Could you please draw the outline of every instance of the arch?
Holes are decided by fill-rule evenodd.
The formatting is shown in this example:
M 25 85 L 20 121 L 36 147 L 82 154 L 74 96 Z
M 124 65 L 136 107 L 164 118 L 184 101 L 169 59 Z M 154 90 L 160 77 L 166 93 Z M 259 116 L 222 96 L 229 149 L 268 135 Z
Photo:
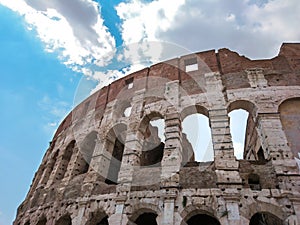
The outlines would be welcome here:
M 230 102 L 227 108 L 228 113 L 229 113 L 234 110 L 241 109 L 246 110 L 250 114 L 254 116 L 256 115 L 257 111 L 257 106 L 252 102 L 248 100 L 235 100 L 237 101 Z
M 249 174 L 248 178 L 248 182 L 250 189 L 255 190 L 261 190 L 260 179 L 259 175 L 252 173 L 253 174 Z
M 143 134 L 145 134 L 147 131 L 148 126 L 150 121 L 154 119 L 164 119 L 163 115 L 160 112 L 156 111 L 151 111 L 151 112 L 143 116 L 139 125 L 139 131 Z
M 255 201 L 257 202 L 254 202 L 249 205 L 246 206 L 248 207 L 243 207 L 242 215 L 250 220 L 251 218 L 254 214 L 263 212 L 264 213 L 268 213 L 274 215 L 276 215 L 280 220 L 284 220 L 287 216 L 285 212 L 283 210 L 282 206 L 280 206 L 272 204 L 265 202 L 259 201 Z
M 64 178 L 65 174 L 67 171 L 68 165 L 74 152 L 74 150 L 76 142 L 75 140 L 72 140 L 67 146 L 63 153 L 61 157 L 61 160 L 58 171 L 56 175 L 56 180 L 60 180 Z
M 197 214 L 189 218 L 186 222 L 187 225 L 196 225 L 200 224 L 211 225 L 220 225 L 220 223 L 216 218 L 209 215 L 205 213 L 200 213 L 202 214 Z
M 237 100 L 230 103 L 227 108 L 227 111 L 230 118 L 230 131 L 234 148 L 234 152 L 235 156 L 239 159 L 247 158 L 253 160 L 258 160 L 257 153 L 261 148 L 261 141 L 256 129 L 256 124 L 255 120 L 257 112 L 257 106 L 253 102 L 246 100 Z
M 105 139 L 106 145 L 105 147 L 107 152 L 109 152 L 111 156 L 109 165 L 106 178 L 104 183 L 111 184 L 117 184 L 118 176 L 120 169 L 124 151 L 127 127 L 126 124 L 120 123 L 118 123 L 111 128 L 107 134 Z
M 180 225 L 186 225 L 189 220 L 195 216 L 200 215 L 206 215 L 205 217 L 205 219 L 207 215 L 210 218 L 212 218 L 212 221 L 218 221 L 214 210 L 211 208 L 207 206 L 203 205 L 188 205 L 180 214 L 182 218 L 182 221 Z M 196 219 L 192 219 L 191 224 L 193 224 L 193 220 L 198 220 L 197 219 L 197 216 Z M 219 225 L 219 223 L 216 223 L 216 225 Z
M 50 176 L 53 171 L 56 161 L 57 163 L 57 158 L 59 154 L 60 149 L 57 149 L 52 156 L 48 162 L 42 178 L 41 183 L 43 185 L 47 184 L 48 181 Z
M 97 210 L 89 213 L 88 220 L 85 225 L 109 225 L 108 220 L 108 216 L 105 212 L 105 211 L 99 209 Z
M 128 117 L 128 114 L 127 116 L 125 110 L 132 107 L 131 103 L 132 99 L 130 98 L 131 99 L 120 98 L 122 99 L 118 99 L 115 103 L 113 107 L 113 118 L 117 119 L 121 117 Z
M 164 119 L 161 113 L 156 111 L 153 111 L 143 117 L 139 125 L 138 133 L 140 132 L 142 140 L 141 144 L 142 144 L 140 160 L 140 166 L 152 166 L 157 167 L 161 165 L 161 161 L 163 157 L 164 145 L 165 147 L 164 140 L 164 132 L 165 126 Z
M 187 116 L 198 113 L 203 115 L 207 117 L 209 117 L 209 112 L 207 108 L 198 104 L 194 105 L 188 106 L 181 110 L 180 114 L 182 122 Z
M 43 215 L 39 220 L 36 225 L 46 225 L 47 221 L 47 218 Z
M 268 212 L 258 212 L 253 215 L 250 220 L 249 225 L 283 225 L 283 221 L 275 215 Z
M 132 210 L 133 212 L 130 218 L 129 217 L 129 221 L 128 225 L 132 225 L 130 224 L 138 222 L 137 221 L 137 219 L 139 223 L 137 225 L 143 224 L 147 225 L 144 223 L 140 223 L 146 218 L 151 218 L 151 221 L 152 223 L 148 225 L 155 225 L 153 218 L 155 217 L 155 219 L 161 214 L 160 210 L 157 205 L 156 205 L 149 203 L 140 203 L 135 205 L 134 205 Z
M 72 220 L 69 214 L 67 214 L 65 215 L 60 217 L 55 224 L 56 225 L 72 225 Z
M 157 225 L 156 219 L 158 215 L 152 212 L 146 212 L 142 214 L 134 221 L 136 225 Z
M 98 137 L 97 135 L 98 135 L 96 131 L 92 131 L 86 136 L 80 144 L 79 147 L 79 151 L 80 153 L 77 159 L 76 160 L 73 177 L 74 176 L 85 173 L 88 171 L 89 167 L 94 151 Z
M 292 98 L 284 100 L 279 106 L 278 111 L 280 114 L 280 118 L 282 126 L 290 148 L 293 153 L 294 157 L 295 157 L 299 158 L 300 150 L 299 152 L 300 146 L 300 125 L 299 127 L 300 121 L 300 98 L 298 97 L 296 98 Z
M 202 162 L 213 161 L 214 155 L 212 144 L 211 127 L 210 129 L 209 119 L 208 115 L 209 115 L 208 109 L 200 105 L 195 105 L 186 107 L 181 111 L 180 116 L 182 120 L 182 140 L 183 156 L 182 160 L 183 164 L 194 161 Z M 198 129 L 195 129 L 195 125 L 198 125 Z

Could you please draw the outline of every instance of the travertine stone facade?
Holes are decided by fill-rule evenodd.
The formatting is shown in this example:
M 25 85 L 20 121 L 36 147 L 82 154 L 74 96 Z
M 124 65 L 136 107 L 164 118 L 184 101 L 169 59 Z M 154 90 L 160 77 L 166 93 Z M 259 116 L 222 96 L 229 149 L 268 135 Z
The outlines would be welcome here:
M 28 195 L 18 209 L 15 225 L 67 225 L 72 224 L 93 225 L 102 224 L 125 225 L 137 224 L 180 225 L 189 224 L 256 225 L 260 224 L 277 225 L 282 224 L 293 225 L 300 224 L 300 179 L 299 166 L 300 136 L 300 44 L 283 44 L 277 57 L 266 60 L 250 60 L 227 49 L 213 50 L 184 56 L 154 65 L 127 76 L 103 88 L 79 104 L 65 119 L 59 127 L 48 150 L 35 176 Z M 214 153 L 214 162 L 195 162 L 193 149 L 182 130 L 182 122 L 187 116 L 196 113 L 208 116 Z M 237 109 L 243 109 L 249 112 L 244 150 L 244 160 L 237 160 L 234 154 L 228 113 Z M 164 143 L 158 138 L 157 129 L 151 125 L 150 121 L 159 117 L 164 120 L 165 139 Z M 191 71 L 186 70 L 191 65 L 197 68 Z

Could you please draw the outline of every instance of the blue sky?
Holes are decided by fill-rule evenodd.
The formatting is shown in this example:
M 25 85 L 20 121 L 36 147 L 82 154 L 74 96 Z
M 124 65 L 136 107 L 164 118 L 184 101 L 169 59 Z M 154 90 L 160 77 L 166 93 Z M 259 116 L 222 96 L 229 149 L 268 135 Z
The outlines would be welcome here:
M 36 171 L 58 124 L 77 102 L 92 91 L 144 66 L 167 58 L 163 53 L 164 43 L 183 48 L 188 52 L 195 52 L 226 47 L 252 58 L 270 58 L 276 55 L 282 42 L 299 42 L 300 38 L 299 22 L 300 18 L 300 6 L 297 0 L 239 0 L 225 1 L 173 0 L 171 6 L 168 0 L 145 1 L 129 0 L 125 1 L 59 0 L 0 0 L 0 62 L 1 68 L 0 97 L 1 110 L 0 149 L 1 160 L 0 167 L 0 225 L 12 224 L 17 207 L 24 199 Z M 83 95 L 78 98 L 78 87 L 85 87 Z M 151 51 L 154 45 L 156 51 Z

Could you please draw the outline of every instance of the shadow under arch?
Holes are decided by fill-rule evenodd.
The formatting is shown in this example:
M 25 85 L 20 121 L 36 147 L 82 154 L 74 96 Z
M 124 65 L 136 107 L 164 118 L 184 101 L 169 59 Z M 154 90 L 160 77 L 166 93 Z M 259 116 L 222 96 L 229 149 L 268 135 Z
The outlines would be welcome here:
M 283 211 L 282 207 L 268 203 L 259 201 L 260 202 L 254 202 L 246 207 L 245 206 L 241 212 L 241 215 L 246 218 L 250 221 L 251 217 L 257 213 L 268 213 L 274 215 L 283 221 L 288 215 Z
M 228 104 L 227 111 L 229 113 L 234 110 L 241 109 L 245 110 L 250 114 L 254 116 L 257 114 L 258 107 L 252 102 L 248 100 L 238 100 L 231 102 Z
M 200 218 L 197 218 L 197 216 L 201 216 L 201 220 L 202 219 L 206 220 L 207 222 L 211 222 L 208 224 L 216 225 L 220 225 L 220 222 L 219 222 L 214 210 L 211 208 L 207 206 L 203 205 L 190 205 L 186 207 L 185 208 L 180 214 L 182 218 L 180 225 L 184 225 L 191 224 L 191 225 L 195 224 L 196 220 L 200 219 Z
M 258 212 L 260 213 L 255 213 L 251 218 L 249 224 L 250 225 L 262 225 L 260 224 L 267 225 L 284 225 L 283 221 L 275 215 L 268 212 Z
M 165 146 L 164 139 L 165 120 L 163 114 L 157 111 L 152 111 L 147 114 L 142 118 L 138 128 L 138 134 L 141 138 L 141 142 L 142 146 L 141 149 L 140 162 L 140 166 L 145 168 L 148 167 L 161 167 L 161 161 L 163 157 L 164 147 Z
M 110 156 L 110 160 L 107 172 L 107 174 L 104 174 L 106 179 L 104 183 L 111 184 L 117 184 L 118 176 L 120 169 L 124 151 L 127 127 L 127 125 L 123 123 L 117 123 L 108 131 L 105 137 L 105 146 L 104 146 L 106 150 L 109 154 Z
M 98 138 L 98 134 L 96 131 L 92 131 L 86 135 L 83 140 L 79 145 L 79 150 L 81 154 L 77 160 L 76 167 L 77 167 L 75 171 L 76 171 L 77 174 L 74 175 L 83 174 L 87 172 L 88 172 L 89 166 L 95 149 L 97 140 Z
M 70 215 L 68 214 L 66 214 L 62 216 L 56 221 L 55 225 L 72 225 L 72 220 Z
M 38 225 L 46 225 L 47 221 L 47 219 L 45 215 L 42 215 L 39 219 L 37 223 L 35 224 Z
M 294 156 L 294 157 L 299 158 L 300 156 L 300 125 L 299 127 L 300 121 L 300 97 L 297 97 L 293 98 L 289 98 L 282 101 L 278 108 L 278 111 L 280 115 L 280 118 L 283 130 L 287 139 L 288 144 Z
M 140 203 L 135 205 L 134 205 L 132 209 L 132 215 L 128 218 L 129 220 L 127 224 L 127 225 L 131 225 L 135 224 L 139 225 L 142 224 L 143 220 L 143 215 L 148 215 L 144 218 L 147 219 L 148 216 L 149 225 L 156 224 L 156 220 L 161 214 L 161 212 L 158 206 L 150 203 Z M 143 223 L 143 224 L 147 225 L 147 223 Z M 135 222 L 139 221 L 138 222 L 138 223 Z
M 182 122 L 187 116 L 198 113 L 203 115 L 207 117 L 209 117 L 209 110 L 205 107 L 197 104 L 195 105 L 188 106 L 181 110 L 180 114 Z
M 87 223 L 86 221 L 85 225 L 109 225 L 108 220 L 108 215 L 104 210 L 100 209 L 96 209 L 96 210 L 89 213 Z
M 262 162 L 267 157 L 267 153 L 266 149 L 263 149 L 259 134 L 256 129 L 257 123 L 256 124 L 257 119 L 256 118 L 258 109 L 256 105 L 252 102 L 247 100 L 235 100 L 237 101 L 230 102 L 227 108 L 227 111 L 230 118 L 229 122 L 230 130 L 231 135 L 234 146 L 234 153 L 238 160 L 239 159 L 257 160 L 262 159 Z
M 211 140 L 212 140 L 210 123 L 209 118 L 209 110 L 204 106 L 197 104 L 195 105 L 191 105 L 186 107 L 182 109 L 180 113 L 180 117 L 182 122 L 182 141 L 183 153 L 182 164 L 185 165 L 191 162 L 205 162 L 214 160 L 214 153 Z

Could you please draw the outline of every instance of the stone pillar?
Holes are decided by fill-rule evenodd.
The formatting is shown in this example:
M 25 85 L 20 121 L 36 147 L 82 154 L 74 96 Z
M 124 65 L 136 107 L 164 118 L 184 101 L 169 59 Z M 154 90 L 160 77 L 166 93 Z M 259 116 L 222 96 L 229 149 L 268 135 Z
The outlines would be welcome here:
M 240 196 L 239 191 L 236 190 L 238 189 L 227 189 L 227 193 L 225 194 L 224 199 L 226 201 L 226 205 L 227 215 L 228 225 L 239 225 L 243 224 L 241 220 L 240 214 L 239 211 L 239 206 Z
M 133 178 L 133 173 L 140 165 L 140 158 L 143 140 L 143 135 L 138 131 L 136 132 L 132 131 L 128 131 L 125 144 L 121 167 L 119 174 L 118 181 L 120 187 L 118 187 L 120 191 L 129 191 L 132 184 Z
M 164 204 L 163 215 L 162 215 L 160 223 L 157 224 L 166 225 L 172 225 L 175 223 L 174 219 L 175 201 L 177 195 L 176 190 L 178 189 L 169 189 L 165 196 L 164 197 Z
M 95 148 L 91 161 L 89 171 L 88 173 L 93 175 L 91 175 L 84 180 L 87 182 L 91 182 L 100 181 L 104 182 L 107 176 L 110 164 L 111 157 L 112 157 L 110 152 L 108 150 L 107 152 L 108 146 L 107 147 L 109 140 L 103 141 L 102 139 L 102 141 L 98 139 L 97 138 Z
M 222 83 L 221 77 L 219 73 L 205 73 L 206 87 L 206 92 L 207 98 L 211 105 L 211 109 L 209 112 L 209 118 L 211 130 L 213 146 L 214 150 L 214 158 L 216 170 L 217 177 L 217 181 L 220 186 L 235 185 L 240 186 L 242 183 L 238 170 L 239 165 L 234 155 L 234 151 L 230 131 L 229 122 L 229 118 L 227 112 L 226 103 L 227 99 L 226 92 L 224 92 L 224 87 Z
M 264 150 L 265 158 L 271 160 L 274 166 L 274 168 L 277 174 L 287 175 L 290 174 L 290 175 L 299 174 L 297 170 L 297 164 L 295 160 L 292 152 L 289 146 L 283 129 L 281 124 L 280 115 L 277 113 L 258 113 L 258 131 L 260 136 L 262 140 L 262 146 Z
M 181 166 L 182 160 L 182 156 L 181 133 L 181 121 L 179 113 L 170 113 L 165 115 L 165 145 L 163 157 L 161 164 L 162 166 L 161 181 L 163 187 L 175 187 L 179 186 L 179 171 Z
M 123 197 L 117 197 L 116 200 L 116 204 L 115 213 L 113 215 L 109 216 L 108 220 L 109 224 L 127 225 L 128 223 L 128 219 L 125 213 L 124 214 L 125 204 L 126 199 L 123 195 Z
M 134 96 L 132 100 L 132 108 L 131 113 L 129 117 L 129 121 L 127 129 L 127 135 L 126 137 L 122 162 L 118 178 L 118 184 L 117 191 L 122 192 L 130 191 L 132 184 L 133 178 L 133 174 L 134 170 L 140 166 L 140 158 L 144 139 L 143 135 L 139 130 L 140 120 L 142 116 L 143 112 L 144 97 L 145 93 L 145 89 L 141 89 L 143 90 L 136 91 Z

